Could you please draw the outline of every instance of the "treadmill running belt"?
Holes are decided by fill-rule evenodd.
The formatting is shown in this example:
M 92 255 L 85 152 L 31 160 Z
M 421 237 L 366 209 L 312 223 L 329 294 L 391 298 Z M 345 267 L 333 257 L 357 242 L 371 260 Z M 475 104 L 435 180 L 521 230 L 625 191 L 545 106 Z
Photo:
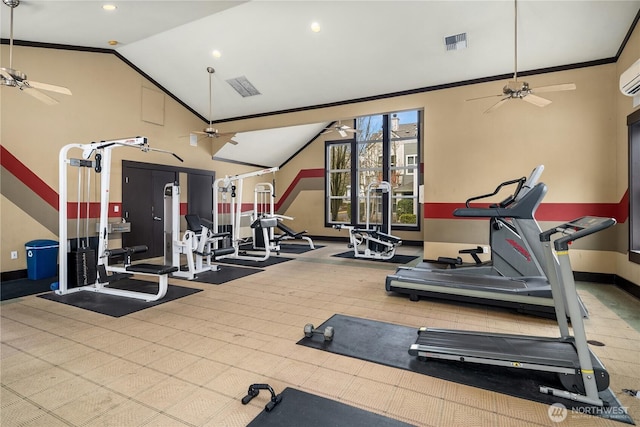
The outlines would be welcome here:
M 576 351 L 572 341 L 559 342 L 551 338 L 524 339 L 520 337 L 516 337 L 493 335 L 488 336 L 460 331 L 442 333 L 435 329 L 429 329 L 421 331 L 416 342 L 420 350 L 459 355 L 518 361 L 538 364 L 545 365 L 560 366 L 568 368 L 578 368 L 579 364 Z
M 442 272 L 438 270 L 435 271 L 402 269 L 396 272 L 396 275 L 389 275 L 400 281 L 407 280 L 413 280 L 433 284 L 438 284 L 463 288 L 470 286 L 474 288 L 482 287 L 486 289 L 493 289 L 505 291 L 521 292 L 528 289 L 536 289 L 549 286 L 547 280 L 541 277 L 527 277 L 526 280 L 519 278 L 514 278 L 499 276 L 488 276 Z

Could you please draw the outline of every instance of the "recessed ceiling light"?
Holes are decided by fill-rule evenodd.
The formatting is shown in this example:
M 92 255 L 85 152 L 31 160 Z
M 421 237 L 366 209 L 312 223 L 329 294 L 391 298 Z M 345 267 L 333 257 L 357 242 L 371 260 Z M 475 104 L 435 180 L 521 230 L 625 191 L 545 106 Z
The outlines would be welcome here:
M 116 6 L 112 4 L 105 4 L 102 6 L 103 10 L 108 11 L 113 11 L 117 9 L 117 6 Z
M 221 57 L 221 53 L 218 49 L 212 51 L 212 56 L 215 58 L 219 58 Z
M 317 22 L 313 22 L 310 27 L 313 32 L 320 32 L 321 28 L 319 23 Z
M 108 43 L 109 45 L 114 46 L 118 44 L 118 41 L 114 40 L 109 40 Z

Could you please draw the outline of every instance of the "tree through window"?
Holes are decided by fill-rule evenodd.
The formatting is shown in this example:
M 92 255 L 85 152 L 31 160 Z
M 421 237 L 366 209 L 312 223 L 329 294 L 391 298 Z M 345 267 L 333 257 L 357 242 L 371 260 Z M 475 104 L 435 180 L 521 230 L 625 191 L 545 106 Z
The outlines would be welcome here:
M 373 224 L 381 224 L 382 214 L 387 208 L 386 203 L 392 203 L 392 214 L 391 223 L 394 228 L 405 227 L 417 229 L 419 220 L 418 187 L 420 183 L 419 158 L 421 119 L 421 111 L 408 111 L 359 117 L 354 120 L 354 127 L 358 130 L 353 139 L 327 142 L 326 149 L 326 221 L 327 226 L 339 223 L 354 225 L 362 225 L 366 223 L 366 192 L 369 185 L 375 182 L 388 181 L 392 189 L 390 198 L 374 197 L 370 201 L 369 211 L 370 215 L 369 222 Z

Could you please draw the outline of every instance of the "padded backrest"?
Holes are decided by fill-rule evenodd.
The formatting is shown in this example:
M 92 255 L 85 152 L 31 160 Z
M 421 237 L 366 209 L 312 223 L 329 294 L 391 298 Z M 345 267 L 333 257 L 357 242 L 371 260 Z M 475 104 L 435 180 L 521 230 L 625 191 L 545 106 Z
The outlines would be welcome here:
M 187 224 L 187 226 L 188 230 L 196 232 L 200 232 L 201 230 L 201 223 L 200 218 L 198 215 L 192 214 L 186 214 L 185 217 Z

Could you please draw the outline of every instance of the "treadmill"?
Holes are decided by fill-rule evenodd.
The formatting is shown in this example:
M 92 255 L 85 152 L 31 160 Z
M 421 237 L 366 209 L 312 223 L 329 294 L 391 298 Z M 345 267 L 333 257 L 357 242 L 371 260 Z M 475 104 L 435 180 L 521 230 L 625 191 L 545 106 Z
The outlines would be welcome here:
M 539 387 L 539 392 L 598 406 L 604 406 L 597 392 L 607 389 L 609 385 L 609 375 L 600 360 L 589 350 L 569 257 L 569 243 L 615 225 L 615 219 L 588 216 L 579 218 L 541 233 L 539 237 L 548 265 L 554 266 L 554 274 L 550 275 L 555 310 L 561 336 L 556 338 L 425 328 L 419 329 L 417 341 L 407 351 L 421 360 L 440 359 L 556 373 L 566 391 L 544 386 Z M 551 236 L 559 232 L 563 236 L 556 239 L 551 247 Z M 569 331 L 567 314 L 572 325 L 573 337 Z M 554 247 L 558 263 L 554 262 Z
M 453 214 L 458 217 L 491 218 L 508 218 L 520 240 L 514 249 L 533 264 L 540 275 L 507 277 L 493 273 L 481 274 L 472 274 L 476 267 L 460 269 L 426 269 L 419 266 L 413 268 L 401 267 L 393 274 L 387 276 L 385 282 L 386 291 L 409 295 L 411 301 L 417 301 L 421 297 L 427 297 L 482 304 L 514 309 L 520 312 L 545 317 L 554 317 L 556 313 L 545 258 L 539 242 L 540 227 L 534 217 L 535 212 L 547 192 L 545 183 L 538 183 L 517 200 L 505 207 L 499 205 L 486 208 L 475 208 L 471 207 L 456 209 Z M 588 311 L 582 302 L 578 297 L 578 303 L 583 317 L 588 317 Z
M 518 230 L 510 218 L 491 217 L 489 221 L 489 235 L 491 251 L 491 260 L 482 262 L 477 254 L 483 253 L 482 247 L 462 250 L 458 253 L 470 254 L 475 263 L 463 263 L 461 258 L 440 257 L 432 261 L 426 260 L 415 266 L 415 268 L 432 270 L 437 269 L 455 269 L 457 273 L 492 275 L 511 277 L 522 276 L 543 276 L 544 272 L 534 253 L 530 251 L 520 235 Z M 507 186 L 517 185 L 512 194 L 492 207 L 506 208 L 523 197 L 537 184 L 544 169 L 544 165 L 538 165 L 528 176 L 503 182 L 491 193 L 472 197 L 465 202 L 466 207 L 470 207 L 470 203 L 493 197 L 503 191 Z M 536 222 L 535 233 L 532 235 L 535 241 L 541 231 Z

